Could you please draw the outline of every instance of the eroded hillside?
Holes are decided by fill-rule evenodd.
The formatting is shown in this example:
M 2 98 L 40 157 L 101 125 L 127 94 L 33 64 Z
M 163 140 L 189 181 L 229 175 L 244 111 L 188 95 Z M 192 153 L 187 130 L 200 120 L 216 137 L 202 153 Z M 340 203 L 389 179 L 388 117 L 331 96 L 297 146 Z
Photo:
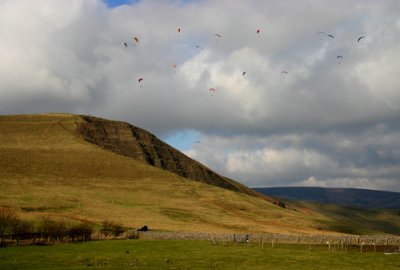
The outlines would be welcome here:
M 103 148 L 134 159 L 144 161 L 148 164 L 177 174 L 186 178 L 232 190 L 254 195 L 254 191 L 236 182 L 218 174 L 165 143 L 152 134 L 142 129 L 124 122 L 112 121 L 100 118 L 89 116 L 81 116 L 86 121 L 78 123 L 78 131 L 86 140 Z

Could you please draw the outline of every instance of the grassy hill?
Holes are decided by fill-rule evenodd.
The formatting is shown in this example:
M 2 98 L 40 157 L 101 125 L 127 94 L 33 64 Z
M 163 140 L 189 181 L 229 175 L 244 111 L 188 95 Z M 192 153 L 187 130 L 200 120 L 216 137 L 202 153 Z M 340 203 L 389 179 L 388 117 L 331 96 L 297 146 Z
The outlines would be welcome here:
M 65 114 L 46 114 L 42 115 L 20 115 L 0 116 L 0 207 L 13 207 L 22 219 L 41 220 L 44 216 L 70 221 L 86 221 L 99 224 L 107 219 L 131 228 L 136 228 L 145 225 L 154 230 L 189 231 L 220 233 L 241 232 L 306 233 L 330 233 L 343 230 L 334 226 L 340 223 L 340 214 L 331 215 L 329 210 L 306 205 L 291 203 L 279 206 L 273 203 L 267 197 L 259 196 L 238 183 L 218 175 L 197 162 L 190 163 L 188 157 L 181 157 L 176 149 L 172 150 L 159 142 L 150 134 L 137 136 L 136 141 L 142 136 L 152 138 L 144 144 L 140 143 L 150 158 L 141 160 L 122 152 L 125 147 L 135 147 L 120 139 L 116 142 L 111 138 L 121 138 L 120 125 L 128 127 L 131 131 L 133 127 L 125 123 L 105 120 L 88 121 L 87 117 Z M 176 172 L 172 167 L 157 165 L 157 157 L 163 150 L 166 157 L 173 157 L 177 160 L 174 165 L 180 164 L 180 157 L 186 161 L 177 168 L 189 170 L 182 173 Z M 389 214 L 390 225 L 399 228 L 400 220 L 397 216 Z M 191 173 L 205 176 L 205 180 L 189 178 Z M 82 132 L 82 125 L 93 129 L 92 133 Z M 364 232 L 387 232 L 375 228 Z M 375 222 L 376 212 L 368 217 Z M 101 139 L 104 134 L 110 139 Z M 106 133 L 98 133 L 97 129 L 102 130 Z M 216 178 L 216 182 L 209 181 Z
M 143 160 L 137 160 L 108 150 L 87 141 L 78 130 L 79 126 L 86 121 L 82 116 L 61 114 L 0 116 L 0 206 L 17 208 L 21 217 L 36 220 L 46 216 L 75 220 L 84 220 L 100 224 L 103 220 L 112 220 L 133 228 L 145 225 L 152 229 L 165 230 L 228 232 L 247 231 L 260 232 L 264 231 L 277 232 L 298 232 L 313 233 L 319 225 L 314 219 L 300 212 L 284 209 L 263 198 L 187 179 L 176 174 L 148 164 Z

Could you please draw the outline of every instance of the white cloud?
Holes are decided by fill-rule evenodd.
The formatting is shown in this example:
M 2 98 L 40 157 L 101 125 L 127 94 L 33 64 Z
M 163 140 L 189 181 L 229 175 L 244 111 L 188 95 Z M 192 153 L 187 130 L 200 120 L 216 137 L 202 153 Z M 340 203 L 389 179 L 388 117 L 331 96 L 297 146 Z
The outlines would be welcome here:
M 292 185 L 310 179 L 318 179 L 318 185 L 359 185 L 400 188 L 400 174 L 394 164 L 399 164 L 400 114 L 400 79 L 398 75 L 400 54 L 399 2 L 390 0 L 378 1 L 288 1 L 226 1 L 143 1 L 110 9 L 101 0 L 43 0 L 40 4 L 19 0 L 3 0 L 0 4 L 0 108 L 0 113 L 35 113 L 51 111 L 92 114 L 127 121 L 151 131 L 162 137 L 180 130 L 198 130 L 201 142 L 186 152 L 220 172 L 252 185 Z M 335 39 L 318 35 L 319 30 L 334 35 Z M 212 87 L 217 90 L 214 95 L 207 90 Z M 366 36 L 361 42 L 357 42 L 358 36 Z M 139 87 L 139 76 L 145 78 Z M 339 64 L 337 55 L 344 56 Z M 221 34 L 223 38 L 216 38 L 215 33 Z M 132 38 L 139 37 L 138 45 Z M 255 30 L 262 29 L 259 36 Z

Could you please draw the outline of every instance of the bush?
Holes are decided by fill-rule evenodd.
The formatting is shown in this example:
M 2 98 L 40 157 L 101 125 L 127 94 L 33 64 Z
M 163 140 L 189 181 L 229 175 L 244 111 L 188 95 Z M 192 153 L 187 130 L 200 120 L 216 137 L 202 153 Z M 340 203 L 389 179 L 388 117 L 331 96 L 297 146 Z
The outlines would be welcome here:
M 75 239 L 83 241 L 87 241 L 90 240 L 93 232 L 94 231 L 92 226 L 90 224 L 86 223 L 82 223 L 71 227 L 68 231 L 68 235 L 71 240 L 75 240 Z
M 119 236 L 125 231 L 122 225 L 120 224 L 118 224 L 112 221 L 104 221 L 102 225 L 101 232 L 106 238 L 109 235 Z

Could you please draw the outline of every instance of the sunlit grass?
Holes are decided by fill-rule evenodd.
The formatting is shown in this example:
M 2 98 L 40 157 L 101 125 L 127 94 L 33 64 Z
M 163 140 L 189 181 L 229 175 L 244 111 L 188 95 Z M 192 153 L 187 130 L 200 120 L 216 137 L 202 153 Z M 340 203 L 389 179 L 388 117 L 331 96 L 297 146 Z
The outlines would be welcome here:
M 52 246 L 9 247 L 0 249 L 0 269 L 82 269 L 93 268 L 116 269 L 130 267 L 137 269 L 398 269 L 400 265 L 399 255 L 392 255 L 388 256 L 381 253 L 361 253 L 357 250 L 329 252 L 326 247 L 302 245 L 275 245 L 273 249 L 269 244 L 262 247 L 258 245 L 232 245 L 226 246 L 222 245 L 212 246 L 209 241 L 162 241 L 140 240 L 119 240 L 115 241 L 103 241 L 75 244 L 63 244 Z

